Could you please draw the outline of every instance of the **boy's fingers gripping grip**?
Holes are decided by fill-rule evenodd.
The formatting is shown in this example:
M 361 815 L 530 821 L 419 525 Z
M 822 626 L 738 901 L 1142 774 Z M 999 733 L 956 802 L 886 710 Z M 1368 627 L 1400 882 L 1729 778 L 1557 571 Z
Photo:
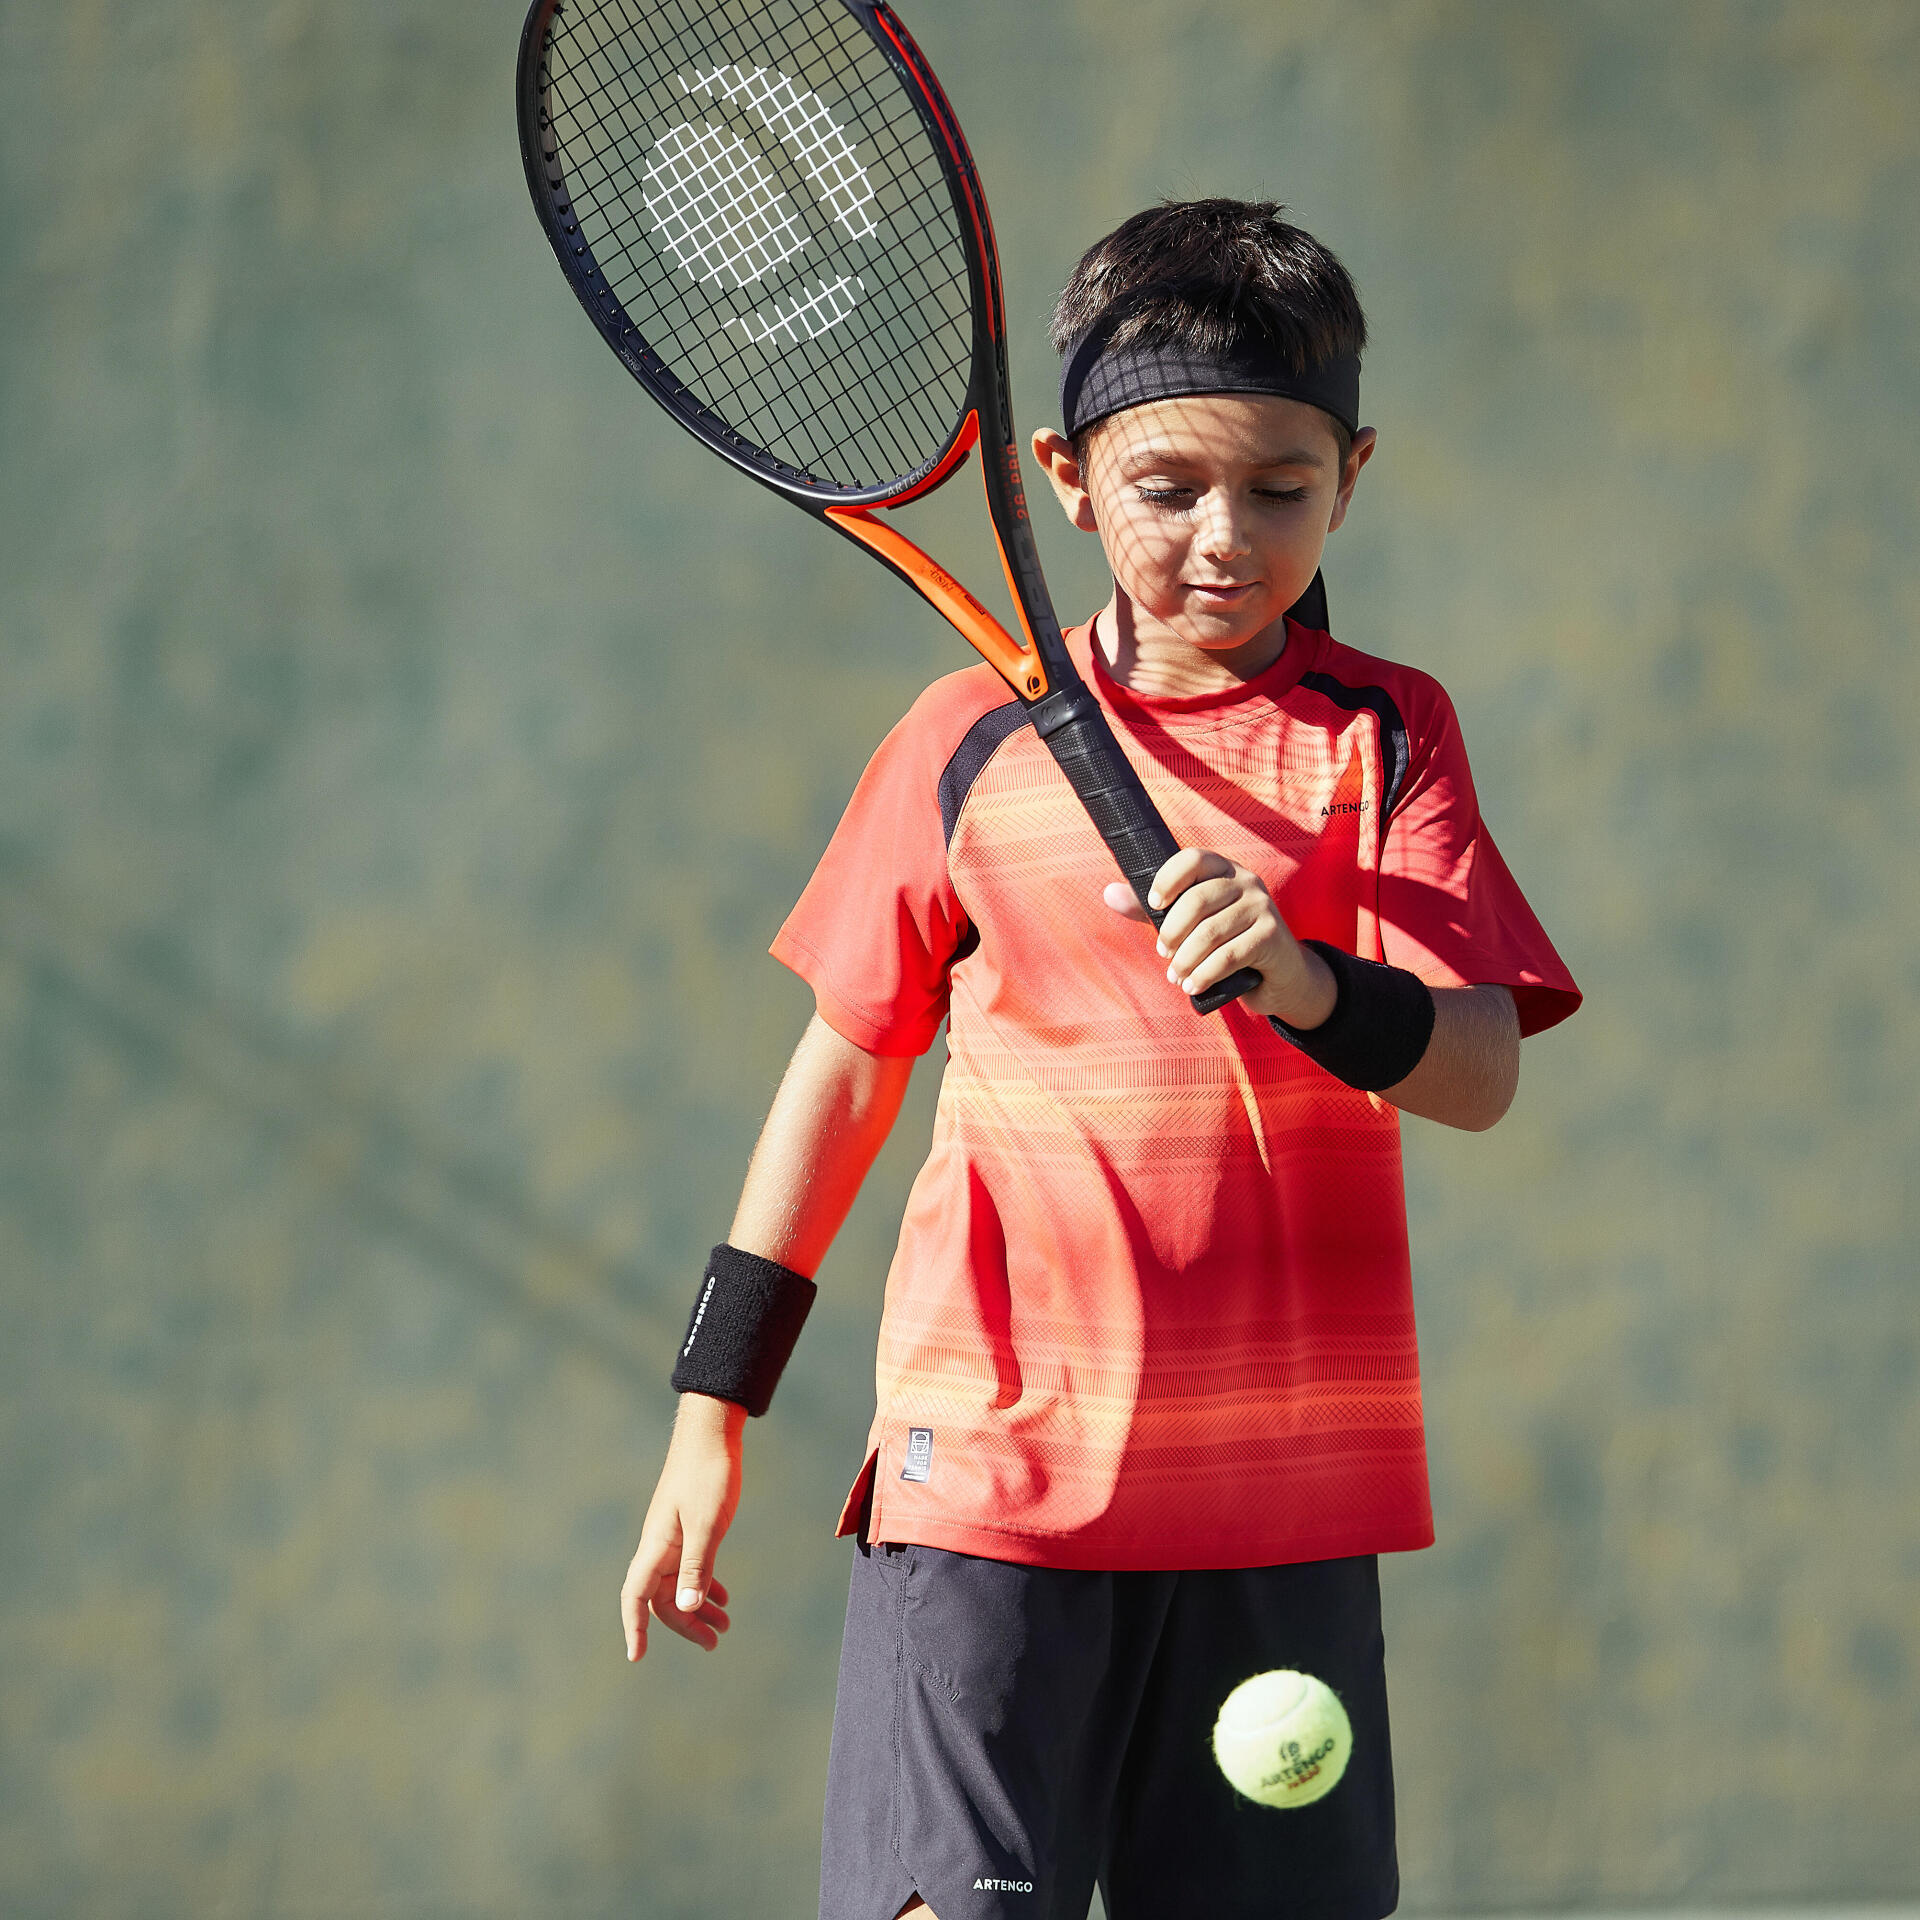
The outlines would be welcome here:
M 1165 909 L 1154 909 L 1147 900 L 1152 881 L 1179 847 L 1118 744 L 1091 691 L 1083 686 L 1069 687 L 1032 705 L 1034 727 L 1058 762 L 1156 929 L 1165 918 Z M 1196 1011 L 1208 1014 L 1260 985 L 1261 976 L 1255 969 L 1242 968 L 1192 998 Z
M 740 1404 L 752 1416 L 764 1415 L 817 1293 L 815 1282 L 775 1262 L 725 1244 L 713 1248 L 672 1378 L 675 1391 L 701 1393 Z

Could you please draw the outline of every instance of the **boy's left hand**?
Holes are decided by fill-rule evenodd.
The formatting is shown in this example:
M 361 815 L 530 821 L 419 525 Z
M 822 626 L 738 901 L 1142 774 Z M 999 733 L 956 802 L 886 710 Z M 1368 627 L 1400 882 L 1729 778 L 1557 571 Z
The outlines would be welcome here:
M 1154 906 L 1167 908 L 1158 936 L 1158 951 L 1168 962 L 1168 978 L 1192 996 L 1242 967 L 1252 967 L 1262 975 L 1261 986 L 1238 1002 L 1252 1011 L 1302 1029 L 1316 1028 L 1331 1015 L 1337 994 L 1333 975 L 1319 956 L 1296 941 L 1259 876 L 1212 851 L 1182 848 L 1158 871 L 1149 894 Z M 1116 880 L 1103 890 L 1107 905 L 1130 918 L 1151 924 L 1127 883 Z

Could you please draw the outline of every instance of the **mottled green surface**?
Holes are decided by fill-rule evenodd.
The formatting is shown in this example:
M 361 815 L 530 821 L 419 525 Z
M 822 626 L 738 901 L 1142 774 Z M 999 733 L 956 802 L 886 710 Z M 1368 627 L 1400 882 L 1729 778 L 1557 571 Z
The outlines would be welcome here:
M 518 9 L 499 0 L 6 0 L 0 39 L 0 1913 L 809 1915 L 845 1553 L 824 1537 L 865 1425 L 880 1273 L 928 1117 L 928 1080 L 837 1252 L 726 1553 L 739 1624 L 723 1654 L 620 1663 L 613 1598 L 664 1433 L 666 1353 L 806 998 L 762 953 L 875 740 L 960 645 L 881 573 L 714 465 L 649 411 L 571 304 L 523 200 L 507 85 Z M 1045 418 L 1044 310 L 1075 249 L 1155 193 L 1275 191 L 1342 249 L 1371 304 L 1377 460 L 1328 570 L 1342 637 L 1432 667 L 1455 693 L 1505 851 L 1592 998 L 1573 1025 L 1531 1044 L 1519 1106 L 1489 1138 L 1408 1133 L 1441 1545 L 1388 1570 L 1407 1904 L 1418 1911 L 1920 1895 L 1920 1495 L 1913 1071 L 1920 999 L 1912 631 L 1920 624 L 1920 8 L 1891 4 L 958 1 L 910 10 L 980 149 L 1007 260 L 1024 415 Z M 1047 530 L 1062 605 L 1087 606 L 1096 557 Z

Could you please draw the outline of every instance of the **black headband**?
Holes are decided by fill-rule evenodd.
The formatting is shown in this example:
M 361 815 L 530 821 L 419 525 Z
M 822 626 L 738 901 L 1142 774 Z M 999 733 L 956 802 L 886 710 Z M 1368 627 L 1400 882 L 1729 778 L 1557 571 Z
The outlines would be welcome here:
M 1176 346 L 1107 347 L 1110 328 L 1098 323 L 1067 353 L 1061 370 L 1060 399 L 1064 428 L 1070 439 L 1098 421 L 1127 408 L 1164 398 L 1201 394 L 1244 392 L 1271 394 L 1301 401 L 1326 411 L 1352 433 L 1359 427 L 1359 358 L 1349 353 L 1295 372 L 1274 348 L 1258 344 L 1243 345 L 1219 354 L 1201 354 Z

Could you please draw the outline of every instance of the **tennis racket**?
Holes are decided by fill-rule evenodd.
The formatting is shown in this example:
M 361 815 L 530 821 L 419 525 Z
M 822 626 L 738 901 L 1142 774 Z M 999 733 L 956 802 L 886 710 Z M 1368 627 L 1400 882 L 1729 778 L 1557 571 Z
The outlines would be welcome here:
M 985 197 L 961 130 L 927 62 L 890 6 L 872 0 L 534 0 L 522 34 L 517 79 L 519 130 L 531 198 L 568 282 L 622 363 L 652 397 L 712 451 L 878 558 L 940 612 L 1006 680 L 1077 794 L 1145 911 L 1151 879 L 1178 847 L 1068 655 L 1038 560 L 1014 441 L 999 268 Z M 960 582 L 878 515 L 941 486 L 978 446 L 987 507 L 1021 630 L 1012 636 Z M 1258 972 L 1243 968 L 1193 1000 L 1208 1013 L 1259 984 Z

